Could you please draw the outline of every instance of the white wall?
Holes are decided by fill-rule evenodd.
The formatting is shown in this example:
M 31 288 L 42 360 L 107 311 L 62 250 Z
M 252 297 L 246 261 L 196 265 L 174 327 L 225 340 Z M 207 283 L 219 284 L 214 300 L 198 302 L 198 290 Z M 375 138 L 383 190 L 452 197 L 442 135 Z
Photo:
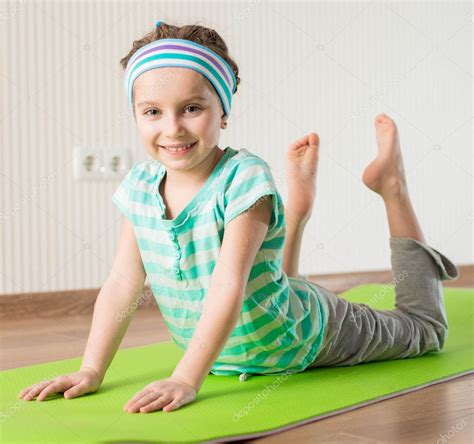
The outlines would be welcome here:
M 122 216 L 109 200 L 118 183 L 80 183 L 72 179 L 73 145 L 129 146 L 135 160 L 147 158 L 127 109 L 119 60 L 127 54 L 134 40 L 150 30 L 158 19 L 178 24 L 195 23 L 214 27 L 226 41 L 239 66 L 242 82 L 234 99 L 228 129 L 222 132 L 220 145 L 251 149 L 269 162 L 281 194 L 286 202 L 285 155 L 288 144 L 312 130 L 318 132 L 322 139 L 317 198 L 314 214 L 306 230 L 300 270 L 303 274 L 385 269 L 390 267 L 387 223 L 381 199 L 365 188 L 359 177 L 376 152 L 372 118 L 381 111 L 391 115 L 398 124 L 412 199 L 429 243 L 459 264 L 473 262 L 472 239 L 472 4 L 456 2 L 406 2 L 292 3 L 260 1 L 246 2 L 41 2 L 0 2 L 0 67 L 1 219 L 1 293 L 11 293 L 100 287 L 109 271 Z

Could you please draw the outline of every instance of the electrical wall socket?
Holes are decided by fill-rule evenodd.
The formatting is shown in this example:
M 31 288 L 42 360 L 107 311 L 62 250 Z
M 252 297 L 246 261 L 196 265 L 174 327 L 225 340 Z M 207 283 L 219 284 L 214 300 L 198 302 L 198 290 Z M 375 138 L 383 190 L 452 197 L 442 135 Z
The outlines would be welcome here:
M 83 181 L 94 180 L 118 180 L 123 178 L 130 169 L 132 165 L 131 155 L 129 149 L 109 149 L 98 147 L 88 147 L 74 146 L 74 152 L 73 171 L 75 179 Z

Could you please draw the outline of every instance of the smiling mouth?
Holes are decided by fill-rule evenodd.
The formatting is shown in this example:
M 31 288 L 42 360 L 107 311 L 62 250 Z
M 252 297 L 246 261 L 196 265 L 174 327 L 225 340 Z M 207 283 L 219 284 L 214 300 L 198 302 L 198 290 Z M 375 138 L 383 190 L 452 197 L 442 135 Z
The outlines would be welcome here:
M 162 148 L 172 153 L 179 153 L 188 151 L 192 149 L 197 143 L 197 141 L 190 144 L 181 146 L 182 147 L 175 148 L 164 146 L 160 146 L 160 148 Z

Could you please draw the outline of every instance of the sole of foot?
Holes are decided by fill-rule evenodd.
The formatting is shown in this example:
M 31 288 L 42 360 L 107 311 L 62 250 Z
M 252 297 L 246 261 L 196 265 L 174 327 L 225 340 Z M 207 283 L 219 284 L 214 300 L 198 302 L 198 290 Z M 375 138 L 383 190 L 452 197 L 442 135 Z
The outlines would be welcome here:
M 385 199 L 404 197 L 407 193 L 407 185 L 397 127 L 395 123 L 390 117 L 385 114 L 380 114 L 376 116 L 374 124 L 378 149 L 378 155 L 366 168 L 363 173 L 362 178 L 363 183 L 370 189 Z
M 318 135 L 313 132 L 298 140 L 289 146 L 286 161 L 288 192 L 288 200 L 285 206 L 287 210 L 287 221 L 297 225 L 306 223 L 310 217 L 312 212 L 316 191 L 316 180 L 319 156 L 319 148 L 320 140 Z M 288 221 L 288 217 L 291 217 L 291 221 Z

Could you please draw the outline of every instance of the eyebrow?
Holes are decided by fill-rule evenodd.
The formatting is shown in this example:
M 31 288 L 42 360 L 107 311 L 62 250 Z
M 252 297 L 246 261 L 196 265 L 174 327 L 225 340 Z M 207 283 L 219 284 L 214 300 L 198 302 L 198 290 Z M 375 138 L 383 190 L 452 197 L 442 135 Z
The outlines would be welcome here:
M 199 100 L 207 101 L 207 98 L 200 96 L 193 96 L 193 97 L 183 100 L 182 103 L 198 99 Z M 140 107 L 144 105 L 153 105 L 158 104 L 157 102 L 149 101 L 143 101 L 136 105 L 138 109 L 139 106 Z

